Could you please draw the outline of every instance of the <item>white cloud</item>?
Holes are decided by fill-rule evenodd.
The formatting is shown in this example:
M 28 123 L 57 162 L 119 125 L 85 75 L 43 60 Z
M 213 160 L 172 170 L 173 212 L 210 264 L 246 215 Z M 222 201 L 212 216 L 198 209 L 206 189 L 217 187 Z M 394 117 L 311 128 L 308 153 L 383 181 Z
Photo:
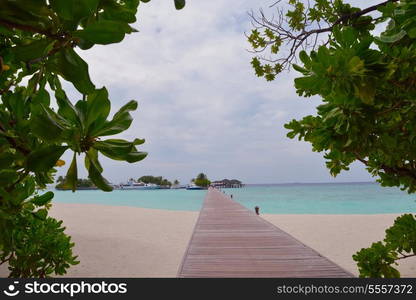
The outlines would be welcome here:
M 97 46 L 87 51 L 79 51 L 80 55 L 89 63 L 91 76 L 97 86 L 107 86 L 115 109 L 131 99 L 139 100 L 139 110 L 135 112 L 133 126 L 122 136 L 126 138 L 145 137 L 147 142 L 141 149 L 149 152 L 149 157 L 142 162 L 132 165 L 104 159 L 105 176 L 116 183 L 131 177 L 139 177 L 146 174 L 162 175 L 171 179 L 178 178 L 184 183 L 201 171 L 206 172 L 212 178 L 235 177 L 247 182 L 305 182 L 330 180 L 321 154 L 313 153 L 309 144 L 288 139 L 283 124 L 292 119 L 315 113 L 314 107 L 319 103 L 319 99 L 302 99 L 297 96 L 293 87 L 294 73 L 284 73 L 276 81 L 269 83 L 256 77 L 249 63 L 251 54 L 246 51 L 248 45 L 243 32 L 250 30 L 250 23 L 246 12 L 262 4 L 247 0 L 241 1 L 188 1 L 185 10 L 175 11 L 171 1 L 154 1 L 140 6 L 137 24 L 133 25 L 141 32 L 130 35 L 120 44 Z M 369 176 L 358 166 L 353 172 L 341 176 L 341 180 L 368 180 Z M 265 1 L 264 6 L 270 3 Z

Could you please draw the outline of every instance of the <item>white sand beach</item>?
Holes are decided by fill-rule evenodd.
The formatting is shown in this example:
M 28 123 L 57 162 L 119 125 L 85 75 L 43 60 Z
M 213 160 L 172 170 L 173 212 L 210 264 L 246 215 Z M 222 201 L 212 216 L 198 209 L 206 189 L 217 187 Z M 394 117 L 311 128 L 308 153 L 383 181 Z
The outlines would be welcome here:
M 75 244 L 75 253 L 79 255 L 80 264 L 71 268 L 66 276 L 71 277 L 175 277 L 189 241 L 199 212 L 160 210 L 132 207 L 80 204 L 71 204 L 55 203 L 51 211 L 52 216 L 63 220 L 69 234 L 73 237 Z M 351 257 L 357 250 L 383 238 L 385 228 L 391 225 L 397 215 L 261 215 L 267 220 L 292 235 L 296 238 L 352 273 L 358 275 L 354 262 Z M 416 259 L 405 259 L 405 264 L 399 267 L 403 277 L 416 277 Z M 3 266 L 0 272 L 1 277 L 7 276 L 7 271 Z
M 194 225 L 198 216 L 198 212 L 158 210 L 132 207 L 80 204 L 71 204 L 55 203 L 51 213 L 55 217 L 63 220 L 69 234 L 73 237 L 76 246 L 74 252 L 79 255 L 81 263 L 71 268 L 66 276 L 71 277 L 175 277 L 193 230 Z
M 65 277 L 175 277 L 193 230 L 199 212 L 158 210 L 142 208 L 100 205 L 54 203 L 50 214 L 58 219 L 64 220 L 64 224 L 67 228 L 66 232 L 71 235 L 75 243 L 74 252 L 79 256 L 80 264 L 70 268 Z M 7 277 L 8 271 L 2 266 L 0 273 L 0 277 Z

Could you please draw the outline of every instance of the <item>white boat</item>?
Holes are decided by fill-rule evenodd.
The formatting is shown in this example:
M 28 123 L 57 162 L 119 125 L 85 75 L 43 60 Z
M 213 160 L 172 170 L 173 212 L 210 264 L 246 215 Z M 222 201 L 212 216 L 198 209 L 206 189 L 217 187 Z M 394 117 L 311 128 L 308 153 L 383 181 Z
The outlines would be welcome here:
M 135 182 L 131 180 L 126 184 L 121 184 L 116 188 L 123 190 L 151 190 L 160 189 L 160 186 L 155 184 L 150 184 L 152 183 L 147 184 L 142 182 Z
M 188 187 L 185 185 L 175 185 L 177 186 L 172 186 L 171 189 L 185 189 Z
M 206 188 L 198 186 L 194 184 L 190 185 L 189 185 L 185 188 L 188 190 L 201 190 L 206 189 Z

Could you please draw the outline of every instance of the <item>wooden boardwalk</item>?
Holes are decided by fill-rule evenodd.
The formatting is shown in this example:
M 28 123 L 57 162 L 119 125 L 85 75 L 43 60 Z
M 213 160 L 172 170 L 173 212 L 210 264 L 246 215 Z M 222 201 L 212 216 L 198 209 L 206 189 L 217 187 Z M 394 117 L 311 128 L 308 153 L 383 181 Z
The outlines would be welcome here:
M 210 188 L 207 194 L 191 239 L 178 272 L 178 277 L 352 277 L 352 275 L 291 236 L 258 216 L 216 189 Z

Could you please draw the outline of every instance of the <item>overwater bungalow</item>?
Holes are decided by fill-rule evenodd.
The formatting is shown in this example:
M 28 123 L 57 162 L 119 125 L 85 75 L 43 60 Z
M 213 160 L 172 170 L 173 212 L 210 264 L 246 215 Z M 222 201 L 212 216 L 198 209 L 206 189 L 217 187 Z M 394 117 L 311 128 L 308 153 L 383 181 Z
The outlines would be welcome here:
M 228 180 L 230 179 L 223 179 L 223 180 L 211 182 L 211 186 L 219 188 L 240 188 L 244 186 L 241 181 L 234 179 Z

